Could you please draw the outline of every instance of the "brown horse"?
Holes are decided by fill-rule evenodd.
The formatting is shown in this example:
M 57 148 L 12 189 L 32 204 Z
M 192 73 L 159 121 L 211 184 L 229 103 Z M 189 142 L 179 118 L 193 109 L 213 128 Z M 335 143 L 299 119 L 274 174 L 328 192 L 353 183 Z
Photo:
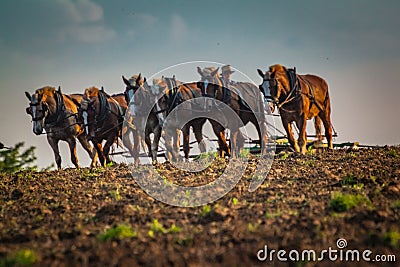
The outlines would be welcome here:
M 259 69 L 257 70 L 259 74 L 263 79 L 263 82 L 259 88 L 266 92 L 270 92 L 270 97 L 279 110 L 281 117 L 282 123 L 285 129 L 290 143 L 296 152 L 306 153 L 306 121 L 315 118 L 315 128 L 318 141 L 322 141 L 321 130 L 321 119 L 324 125 L 326 138 L 330 149 L 333 149 L 332 138 L 332 129 L 330 116 L 331 110 L 328 86 L 325 80 L 317 76 L 308 74 L 304 75 L 297 75 L 295 69 L 288 69 L 281 65 L 277 64 L 269 67 L 269 70 L 265 73 Z M 298 143 L 294 138 L 291 122 L 295 122 L 299 130 Z
M 71 154 L 71 160 L 75 167 L 79 168 L 78 160 L 76 152 L 76 138 L 78 139 L 82 146 L 88 153 L 92 160 L 91 167 L 95 166 L 97 163 L 97 153 L 89 143 L 82 127 L 77 122 L 77 117 L 76 117 L 78 110 L 76 105 L 74 104 L 73 99 L 81 99 L 83 95 L 75 94 L 69 96 L 62 94 L 60 87 L 56 90 L 52 87 L 47 86 L 36 90 L 34 94 L 31 95 L 27 92 L 24 93 L 30 102 L 30 106 L 25 110 L 32 117 L 33 125 L 33 132 L 37 135 L 42 134 L 44 128 L 46 131 L 47 139 L 54 153 L 55 159 L 58 169 L 61 169 L 61 158 L 59 151 L 58 142 L 62 140 L 67 142 L 69 146 Z
M 123 76 L 122 77 L 124 84 L 125 82 L 126 88 L 124 94 L 129 107 L 130 117 L 132 120 L 132 124 L 136 126 L 137 143 L 137 147 L 139 150 L 139 145 L 143 139 L 143 134 L 148 151 L 148 156 L 151 157 L 153 162 L 157 161 L 158 146 L 161 135 L 161 124 L 158 118 L 159 114 L 155 111 L 156 99 L 152 92 L 150 87 L 140 73 L 139 75 L 133 75 L 129 80 Z M 154 133 L 153 143 L 150 134 Z
M 218 138 L 219 152 L 220 156 L 230 155 L 230 149 L 226 142 L 225 133 L 225 128 L 217 121 L 208 117 L 209 107 L 207 101 L 197 100 L 200 97 L 209 97 L 201 89 L 205 86 L 200 82 L 194 82 L 190 83 L 183 83 L 172 89 L 167 91 L 165 95 L 166 103 L 167 115 L 170 115 L 174 108 L 181 109 L 181 112 L 172 113 L 176 116 L 180 115 L 181 117 L 175 119 L 176 125 L 178 126 L 180 121 L 185 121 L 189 119 L 187 123 L 182 127 L 183 141 L 183 147 L 185 158 L 189 159 L 189 152 L 190 148 L 189 144 L 189 133 L 190 127 L 192 127 L 196 140 L 199 144 L 199 148 L 202 153 L 206 151 L 206 147 L 203 139 L 202 128 L 208 118 L 210 122 L 214 133 Z M 194 119 L 190 119 L 192 117 L 197 117 Z M 168 120 L 172 122 L 174 120 Z
M 250 122 L 252 122 L 256 128 L 260 139 L 259 143 L 262 150 L 262 155 L 266 154 L 267 137 L 266 124 L 266 120 L 264 112 L 264 106 L 261 94 L 256 86 L 250 83 L 227 81 L 222 80 L 218 72 L 219 68 L 209 67 L 202 69 L 198 66 L 197 70 L 201 77 L 201 81 L 207 81 L 206 86 L 207 87 L 202 89 L 209 95 L 226 104 L 236 113 L 241 120 L 241 124 L 245 125 Z M 237 157 L 240 150 L 243 146 L 243 137 L 239 129 L 240 125 L 231 122 L 231 134 L 230 138 L 232 157 Z M 222 105 L 219 109 L 223 109 Z
M 110 96 L 104 92 L 103 88 L 100 90 L 94 86 L 89 88 L 85 89 L 83 98 L 79 104 L 79 117 L 83 119 L 85 130 L 89 138 L 93 143 L 99 155 L 100 161 L 102 166 L 106 166 L 106 164 L 111 162 L 109 155 L 110 149 L 113 144 L 118 141 L 118 137 L 121 137 L 123 129 L 122 125 L 127 107 L 124 95 L 121 94 Z M 133 157 L 135 155 L 133 146 L 129 139 L 129 135 L 125 135 L 122 139 L 124 145 Z M 102 145 L 103 140 L 105 140 L 104 149 Z

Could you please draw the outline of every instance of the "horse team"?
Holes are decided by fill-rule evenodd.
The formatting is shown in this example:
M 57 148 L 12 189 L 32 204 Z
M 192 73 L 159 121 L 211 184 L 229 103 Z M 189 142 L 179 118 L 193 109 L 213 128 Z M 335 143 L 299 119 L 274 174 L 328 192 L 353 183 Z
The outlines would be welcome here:
M 140 147 L 145 145 L 152 160 L 156 162 L 160 137 L 164 138 L 168 161 L 180 160 L 180 133 L 183 137 L 183 150 L 185 159 L 189 158 L 190 150 L 189 140 L 191 127 L 201 152 L 206 152 L 202 129 L 208 119 L 218 140 L 219 153 L 221 157 L 228 156 L 237 157 L 245 141 L 239 129 L 251 121 L 257 131 L 262 155 L 267 154 L 267 128 L 266 115 L 269 109 L 278 108 L 291 147 L 297 152 L 304 154 L 306 150 L 306 121 L 314 118 L 317 141 L 322 142 L 321 123 L 323 123 L 328 147 L 332 150 L 332 128 L 330 118 L 331 108 L 328 87 L 324 79 L 314 75 L 298 75 L 295 70 L 277 64 L 269 67 L 267 71 L 257 70 L 263 81 L 258 87 L 250 83 L 230 81 L 230 76 L 233 72 L 229 65 L 223 66 L 221 76 L 218 72 L 220 68 L 208 67 L 203 69 L 197 68 L 200 78 L 199 82 L 183 83 L 173 78 L 164 77 L 154 80 L 151 86 L 141 74 L 128 78 L 121 77 L 126 87 L 123 93 L 112 95 L 107 94 L 103 88 L 92 87 L 85 89 L 84 94 L 62 94 L 60 87 L 56 89 L 48 86 L 36 90 L 33 94 L 25 93 L 30 103 L 26 111 L 31 116 L 33 124 L 33 132 L 37 135 L 43 134 L 44 129 L 49 144 L 53 150 L 57 167 L 61 169 L 61 158 L 58 146 L 59 141 L 66 141 L 69 145 L 72 163 L 79 168 L 76 150 L 76 138 L 91 157 L 91 167 L 97 166 L 98 160 L 103 167 L 110 163 L 110 147 L 120 139 L 134 160 L 135 164 L 139 164 L 139 155 Z M 298 140 L 295 140 L 292 127 L 293 121 L 299 130 Z M 225 134 L 227 127 L 230 131 L 228 145 Z M 175 111 L 183 108 L 183 112 Z

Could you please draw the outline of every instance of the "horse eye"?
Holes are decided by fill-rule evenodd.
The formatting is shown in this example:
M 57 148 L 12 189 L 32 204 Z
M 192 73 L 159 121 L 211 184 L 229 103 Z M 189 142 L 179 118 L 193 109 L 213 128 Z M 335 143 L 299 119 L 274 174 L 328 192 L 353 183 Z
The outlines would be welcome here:
M 26 113 L 30 115 L 32 114 L 32 110 L 31 107 L 27 107 L 26 109 Z

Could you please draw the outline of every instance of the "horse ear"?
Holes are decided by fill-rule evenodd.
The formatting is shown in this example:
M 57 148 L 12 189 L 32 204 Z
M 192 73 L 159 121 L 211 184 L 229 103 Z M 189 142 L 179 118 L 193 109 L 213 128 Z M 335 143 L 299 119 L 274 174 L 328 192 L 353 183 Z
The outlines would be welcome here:
M 142 76 L 140 72 L 136 80 L 136 83 L 139 84 L 140 80 L 141 82 Z
M 198 65 L 197 70 L 197 71 L 200 75 L 201 76 L 203 77 L 204 75 L 202 70 Z
M 146 77 L 144 77 L 144 83 L 148 82 L 147 81 Z
M 101 86 L 101 91 L 104 92 L 104 88 L 105 87 Z
M 57 89 L 58 93 L 62 94 L 61 89 L 60 85 L 59 87 L 58 85 L 58 91 Z
M 128 79 L 126 79 L 122 74 L 123 83 L 124 81 L 125 85 L 130 86 L 130 83 Z
M 31 95 L 27 92 L 25 90 L 25 94 L 29 101 L 31 101 Z
M 217 69 L 211 72 L 211 76 L 215 76 L 218 72 L 219 70 L 219 66 Z
M 264 79 L 265 75 L 261 69 L 257 69 L 258 74 Z

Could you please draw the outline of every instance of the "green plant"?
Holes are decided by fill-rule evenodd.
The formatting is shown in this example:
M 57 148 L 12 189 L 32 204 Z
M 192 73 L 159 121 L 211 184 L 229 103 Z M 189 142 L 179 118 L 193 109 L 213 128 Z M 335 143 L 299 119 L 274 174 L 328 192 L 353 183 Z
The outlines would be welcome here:
M 310 145 L 307 149 L 307 150 L 306 154 L 309 155 L 313 155 L 314 153 L 314 149 L 312 145 Z
M 334 193 L 330 202 L 330 207 L 336 212 L 343 212 L 348 210 L 358 205 L 363 204 L 368 205 L 366 206 L 371 206 L 371 203 L 368 197 L 365 196 L 360 194 L 350 194 Z
M 287 152 L 282 152 L 280 153 L 279 153 L 281 161 L 282 160 L 284 160 L 288 158 L 289 157 L 289 153 Z
M 200 214 L 203 218 L 204 217 L 208 215 L 211 211 L 211 206 L 209 205 L 204 205 L 202 208 L 202 210 Z
M 154 219 L 150 227 L 150 231 L 149 229 L 148 234 L 150 237 L 154 237 L 154 234 L 157 233 L 167 234 L 168 233 L 177 233 L 181 232 L 181 228 L 177 226 L 174 224 L 172 224 L 170 228 L 166 229 L 157 219 Z
M 265 215 L 266 219 L 273 219 L 273 218 L 281 216 L 282 213 L 279 209 L 278 211 L 274 213 L 270 213 L 267 211 L 266 210 Z
M 238 200 L 235 196 L 232 200 L 233 205 L 237 205 L 239 201 Z
M 154 219 L 151 226 L 150 225 L 150 230 L 157 233 L 166 233 L 167 231 L 161 223 L 159 223 L 157 219 Z
M 358 183 L 357 177 L 351 174 L 350 174 L 346 176 L 345 176 L 342 181 L 341 180 L 342 185 L 354 185 Z
M 102 234 L 98 235 L 98 239 L 102 242 L 113 240 L 120 240 L 126 238 L 130 238 L 135 237 L 138 235 L 137 234 L 132 228 L 127 225 L 123 224 L 122 224 L 109 229 Z
M 353 152 L 349 152 L 346 156 L 347 159 L 352 159 L 357 157 L 355 153 Z
M 392 209 L 400 208 L 400 200 L 397 200 L 393 202 L 391 206 Z
M 397 151 L 393 149 L 390 149 L 387 153 L 388 156 L 391 157 L 397 158 L 399 155 Z
M 34 264 L 37 260 L 37 258 L 36 254 L 33 250 L 29 249 L 22 249 L 18 251 L 13 255 L 14 256 L 3 258 L 5 259 L 0 259 L 0 265 L 1 267 L 12 266 L 28 266 Z
M 217 152 L 210 151 L 208 152 L 204 152 L 198 155 L 193 159 L 195 160 L 205 160 L 212 159 L 216 157 L 217 157 Z
M 250 154 L 250 149 L 242 149 L 239 154 L 239 157 L 242 158 L 247 158 L 249 157 L 251 153 Z
M 248 223 L 247 226 L 247 230 L 250 232 L 256 232 L 259 226 L 259 224 L 255 223 L 256 224 L 250 223 Z
M 0 146 L 0 172 L 13 173 L 25 168 L 36 169 L 38 167 L 32 165 L 36 158 L 34 154 L 35 147 L 31 146 L 23 152 L 21 154 L 20 149 L 24 146 L 24 142 L 19 142 L 12 148 L 5 148 L 4 146 Z
M 385 243 L 393 247 L 400 247 L 400 233 L 397 231 L 392 230 L 384 234 L 384 235 L 383 239 Z
M 116 188 L 116 190 L 112 190 L 111 189 L 110 194 L 115 201 L 118 201 L 122 199 L 122 196 L 120 195 L 119 188 Z

